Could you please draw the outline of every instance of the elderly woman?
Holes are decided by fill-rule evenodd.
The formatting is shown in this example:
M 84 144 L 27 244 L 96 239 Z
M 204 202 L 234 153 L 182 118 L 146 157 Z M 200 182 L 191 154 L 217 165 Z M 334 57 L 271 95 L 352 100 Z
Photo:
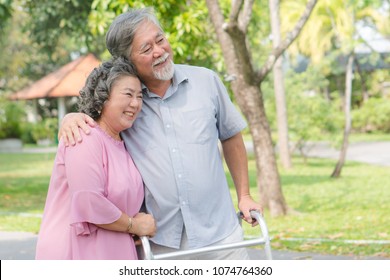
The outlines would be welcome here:
M 91 137 L 86 137 L 82 144 L 67 147 L 60 140 L 51 178 L 36 250 L 36 259 L 137 259 L 134 236 L 154 236 L 156 229 L 155 222 L 151 214 L 139 213 L 144 197 L 143 181 L 128 152 L 121 138 L 120 132 L 132 126 L 143 104 L 141 84 L 132 65 L 121 58 L 104 63 L 89 75 L 84 88 L 80 91 L 79 110 L 96 120 L 97 126 L 91 129 Z

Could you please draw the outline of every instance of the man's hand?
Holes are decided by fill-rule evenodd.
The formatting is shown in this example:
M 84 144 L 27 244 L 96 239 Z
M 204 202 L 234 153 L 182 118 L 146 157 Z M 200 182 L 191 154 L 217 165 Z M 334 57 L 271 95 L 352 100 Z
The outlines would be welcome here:
M 90 126 L 93 127 L 95 126 L 95 121 L 89 116 L 83 113 L 70 113 L 65 116 L 61 122 L 61 125 L 59 129 L 58 135 L 58 139 L 63 139 L 65 145 L 69 147 L 69 142 L 73 146 L 76 144 L 75 139 L 79 142 L 81 142 L 82 138 L 80 134 L 79 129 L 80 127 L 86 134 L 90 134 Z
M 263 210 L 262 206 L 254 201 L 250 195 L 244 195 L 246 196 L 242 196 L 239 200 L 238 206 L 243 215 L 242 218 L 247 222 L 252 225 L 252 227 L 256 226 L 259 222 L 251 218 L 250 211 L 253 211 L 251 210 L 258 211 L 262 216 L 263 214 Z

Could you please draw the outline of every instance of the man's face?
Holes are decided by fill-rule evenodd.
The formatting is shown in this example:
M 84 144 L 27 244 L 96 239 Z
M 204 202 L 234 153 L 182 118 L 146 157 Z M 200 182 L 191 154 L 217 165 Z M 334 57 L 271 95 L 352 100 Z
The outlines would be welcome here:
M 145 21 L 138 27 L 132 45 L 132 51 L 130 55 L 130 58 L 133 62 L 141 79 L 145 84 L 157 80 L 164 80 L 164 81 L 172 79 L 174 70 L 172 61 L 173 57 L 171 46 L 158 26 L 151 22 Z

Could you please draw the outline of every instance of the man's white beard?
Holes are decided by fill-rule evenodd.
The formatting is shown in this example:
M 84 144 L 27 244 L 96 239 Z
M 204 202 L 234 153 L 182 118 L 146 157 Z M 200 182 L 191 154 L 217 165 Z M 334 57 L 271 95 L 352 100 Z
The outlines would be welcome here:
M 156 79 L 163 80 L 170 80 L 173 78 L 174 70 L 174 65 L 172 61 L 170 59 L 169 64 L 168 64 L 163 68 L 157 71 L 155 70 L 153 70 L 154 75 Z

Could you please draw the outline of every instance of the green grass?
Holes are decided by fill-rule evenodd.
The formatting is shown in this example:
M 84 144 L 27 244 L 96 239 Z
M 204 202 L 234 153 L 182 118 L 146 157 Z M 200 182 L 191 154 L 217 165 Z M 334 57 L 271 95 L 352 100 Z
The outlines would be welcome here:
M 363 133 L 357 134 L 359 133 L 353 133 L 352 135 L 351 133 L 349 140 L 352 142 L 350 143 L 357 142 L 365 142 L 384 141 L 390 141 L 390 134 L 388 133 Z
M 390 241 L 390 206 L 388 202 L 390 195 L 390 168 L 347 162 L 343 168 L 341 178 L 337 179 L 329 178 L 336 161 L 323 159 L 308 159 L 307 165 L 299 158 L 293 158 L 293 169 L 287 170 L 280 169 L 283 192 L 288 206 L 295 211 L 291 214 L 281 217 L 272 217 L 265 210 L 265 217 L 272 240 L 271 245 L 273 249 L 318 252 L 329 254 L 364 256 L 379 256 L 390 257 L 390 244 L 356 244 L 346 243 L 352 240 L 383 240 Z M 0 154 L 0 231 L 24 231 L 38 233 L 41 218 L 39 216 L 43 209 L 55 154 Z M 251 191 L 255 199 L 260 198 L 256 187 L 255 164 L 254 159 L 249 159 Z M 260 234 L 259 227 L 251 228 L 244 223 L 244 231 L 247 237 L 251 238 Z M 231 189 L 233 198 L 235 199 L 235 190 Z M 228 176 L 230 184 L 232 179 Z M 298 241 L 294 239 L 303 239 Z
M 19 231 L 38 232 L 41 219 L 36 215 L 42 213 L 43 210 L 55 154 L 0 154 L 0 231 Z M 23 215 L 18 214 L 23 212 Z
M 354 133 L 350 134 L 349 139 L 350 143 L 363 142 L 367 142 L 386 141 L 390 141 L 390 134 L 388 133 Z M 243 135 L 244 140 L 247 141 L 252 141 L 252 136 L 248 133 L 247 133 Z M 275 140 L 276 134 L 272 136 Z M 332 139 L 329 139 L 330 143 L 331 142 L 330 140 Z
M 266 209 L 265 216 L 270 236 L 272 236 L 272 247 L 278 249 L 300 251 L 311 251 L 332 254 L 366 256 L 381 256 L 390 257 L 390 244 L 361 244 L 347 243 L 353 240 L 361 241 L 384 240 L 390 243 L 390 206 L 388 202 L 390 195 L 390 168 L 347 162 L 343 169 L 341 178 L 335 179 L 329 177 L 332 172 L 336 161 L 320 159 L 309 159 L 306 166 L 300 158 L 293 158 L 293 169 L 287 171 L 280 168 L 283 193 L 289 207 L 293 210 L 289 215 L 281 217 L 271 217 Z M 255 186 L 255 165 L 253 160 L 249 162 L 250 170 L 251 192 L 256 199 L 260 196 Z M 244 230 L 247 236 L 258 236 L 260 232 L 259 228 L 251 228 L 244 223 Z

